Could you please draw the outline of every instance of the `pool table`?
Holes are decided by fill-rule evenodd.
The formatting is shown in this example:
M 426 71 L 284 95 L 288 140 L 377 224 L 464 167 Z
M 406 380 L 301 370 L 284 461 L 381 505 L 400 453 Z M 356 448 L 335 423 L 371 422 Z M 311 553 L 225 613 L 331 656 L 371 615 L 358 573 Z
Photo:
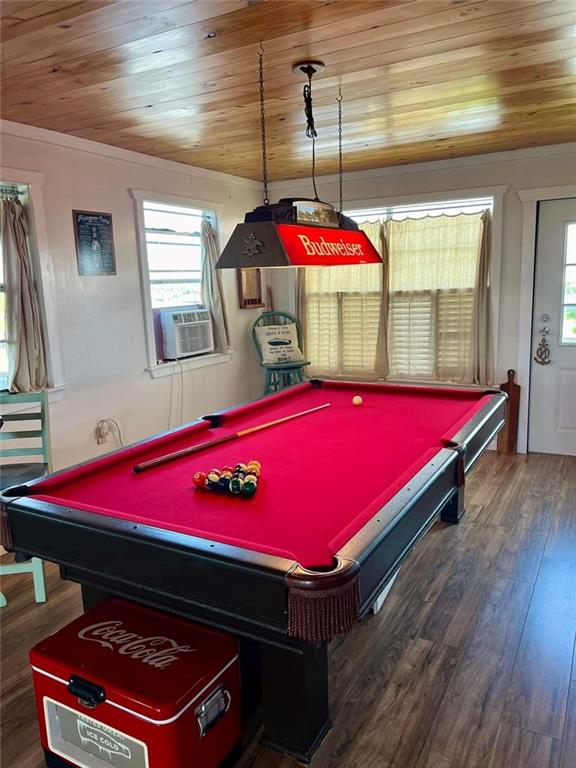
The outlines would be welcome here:
M 119 595 L 229 631 L 240 637 L 246 650 L 245 688 L 259 690 L 267 744 L 308 762 L 330 726 L 328 699 L 327 650 L 330 639 L 352 630 L 397 571 L 404 558 L 438 517 L 456 524 L 464 511 L 465 475 L 504 424 L 505 396 L 500 390 L 312 380 L 258 400 L 198 419 L 193 423 L 31 483 L 6 490 L 1 500 L 4 546 L 60 564 L 62 576 L 81 583 L 87 607 L 107 594 Z M 262 474 L 256 496 L 247 498 L 194 489 L 192 473 L 252 459 L 262 462 Z M 134 466 L 160 456 L 325 404 L 320 410 L 137 473 Z M 362 405 L 353 405 L 354 396 L 362 397 Z

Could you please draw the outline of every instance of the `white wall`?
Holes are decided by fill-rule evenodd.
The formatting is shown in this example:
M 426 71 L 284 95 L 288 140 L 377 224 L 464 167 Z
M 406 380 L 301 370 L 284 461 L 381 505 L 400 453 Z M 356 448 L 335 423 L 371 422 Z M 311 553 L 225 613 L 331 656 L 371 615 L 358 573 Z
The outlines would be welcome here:
M 481 189 L 486 195 L 488 188 L 509 185 L 503 199 L 502 253 L 497 368 L 498 381 L 505 381 L 507 368 L 518 369 L 519 314 L 522 232 L 522 206 L 518 191 L 535 188 L 553 187 L 572 184 L 576 181 L 576 143 L 442 161 L 346 174 L 344 185 L 344 207 L 350 210 L 365 207 L 375 207 L 385 203 L 408 202 L 408 197 L 414 197 L 413 201 L 446 192 L 446 199 L 452 197 L 455 191 Z M 282 196 L 311 196 L 311 185 L 308 181 L 296 180 L 291 182 L 279 182 L 272 185 L 271 196 L 273 201 Z M 328 202 L 337 203 L 338 195 L 337 177 L 321 177 L 318 181 L 319 196 Z
M 2 126 L 2 167 L 40 174 L 42 200 L 45 216 L 47 245 L 38 256 L 49 275 L 46 300 L 56 306 L 57 341 L 60 345 L 66 387 L 57 393 L 50 410 L 54 468 L 61 468 L 114 448 L 113 442 L 97 447 L 94 435 L 95 421 L 104 416 L 119 420 L 126 443 L 141 439 L 178 423 L 180 404 L 180 375 L 152 379 L 145 370 L 147 363 L 138 259 L 134 202 L 130 194 L 131 188 L 179 196 L 220 206 L 220 241 L 223 246 L 234 225 L 260 201 L 258 185 L 235 177 L 209 172 L 46 131 L 4 122 Z M 228 362 L 183 373 L 184 420 L 258 396 L 263 385 L 249 331 L 258 310 L 238 310 L 235 270 L 223 272 L 234 354 Z M 77 268 L 72 220 L 72 209 L 112 212 L 117 269 L 117 276 L 79 277 Z M 171 397 L 173 402 L 171 425 L 169 419 Z
M 45 213 L 47 246 L 39 255 L 50 276 L 47 300 L 56 303 L 56 318 L 66 386 L 51 407 L 54 465 L 56 469 L 102 453 L 113 445 L 97 447 L 93 431 L 98 418 L 109 416 L 118 419 L 128 443 L 168 428 L 171 397 L 173 405 L 171 425 L 176 425 L 180 401 L 179 376 L 152 379 L 146 371 L 146 352 L 138 264 L 134 207 L 130 189 L 177 195 L 221 206 L 220 237 L 222 245 L 241 216 L 260 202 L 259 185 L 238 178 L 152 158 L 60 134 L 3 121 L 2 126 L 2 166 L 40 174 L 42 200 Z M 344 187 L 345 205 L 349 209 L 433 194 L 508 185 L 503 208 L 503 242 L 497 379 L 502 382 L 509 367 L 517 368 L 519 330 L 518 317 L 522 223 L 518 190 L 572 184 L 576 178 L 576 145 L 557 146 L 347 174 Z M 248 331 L 259 310 L 238 310 L 234 271 L 224 275 L 234 354 L 229 362 L 184 373 L 184 420 L 257 396 L 261 392 L 262 381 Z M 71 216 L 73 209 L 112 212 L 118 274 L 114 277 L 78 277 Z M 310 195 L 310 182 L 298 180 L 273 184 L 271 197 Z M 289 270 L 273 278 L 277 308 L 286 308 L 291 291 Z M 323 177 L 318 184 L 321 198 L 336 203 L 338 189 L 335 177 Z

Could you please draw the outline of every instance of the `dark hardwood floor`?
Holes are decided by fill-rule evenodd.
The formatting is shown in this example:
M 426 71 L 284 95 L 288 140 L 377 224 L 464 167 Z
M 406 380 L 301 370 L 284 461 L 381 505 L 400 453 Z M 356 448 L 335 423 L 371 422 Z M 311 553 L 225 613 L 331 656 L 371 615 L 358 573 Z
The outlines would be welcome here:
M 573 662 L 576 631 L 576 458 L 536 455 L 511 457 L 488 453 L 468 479 L 467 513 L 458 527 L 438 523 L 410 556 L 380 613 L 363 621 L 354 633 L 331 646 L 332 708 L 334 723 L 311 768 L 572 768 L 576 765 L 576 666 Z M 43 762 L 38 742 L 27 650 L 39 639 L 69 621 L 81 611 L 79 588 L 60 580 L 55 566 L 46 566 L 49 602 L 35 606 L 29 576 L 4 577 L 2 588 L 9 603 L 0 613 L 2 628 L 2 765 L 6 768 L 41 768 Z M 241 768 L 295 768 L 294 760 L 259 747 L 240 760 Z

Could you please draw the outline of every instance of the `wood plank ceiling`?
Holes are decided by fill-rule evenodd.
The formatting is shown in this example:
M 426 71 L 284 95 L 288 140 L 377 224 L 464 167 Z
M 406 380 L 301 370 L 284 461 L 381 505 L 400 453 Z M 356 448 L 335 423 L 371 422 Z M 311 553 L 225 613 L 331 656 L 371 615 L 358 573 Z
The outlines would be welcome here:
M 261 172 L 256 51 L 264 41 L 269 167 L 273 180 L 310 174 L 310 141 L 305 137 L 302 97 L 303 79 L 292 74 L 290 65 L 303 58 L 323 59 L 327 68 L 314 79 L 313 90 L 318 139 L 317 172 L 329 173 L 337 171 L 337 97 L 339 85 L 343 90 L 345 169 L 356 170 L 576 140 L 576 0 L 42 0 L 4 0 L 2 7 L 2 117 L 164 158 L 257 179 Z

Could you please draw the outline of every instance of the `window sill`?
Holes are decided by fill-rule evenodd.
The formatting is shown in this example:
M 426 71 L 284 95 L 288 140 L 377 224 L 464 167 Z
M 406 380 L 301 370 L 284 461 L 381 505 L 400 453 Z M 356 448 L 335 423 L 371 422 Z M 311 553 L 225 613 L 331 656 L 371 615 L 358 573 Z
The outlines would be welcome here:
M 222 364 L 228 362 L 232 357 L 234 351 L 229 351 L 225 353 L 213 353 L 200 356 L 193 358 L 186 358 L 179 361 L 170 361 L 151 366 L 145 369 L 149 374 L 154 379 L 173 375 L 210 366 Z
M 9 413 L 22 412 L 35 409 L 37 404 L 33 403 L 18 403 L 16 402 L 12 403 L 6 402 L 2 407 L 4 413 Z M 45 390 L 48 396 L 48 403 L 50 404 L 61 401 L 63 396 L 63 392 L 69 388 L 69 385 L 65 384 L 61 384 L 54 387 L 50 387 Z

